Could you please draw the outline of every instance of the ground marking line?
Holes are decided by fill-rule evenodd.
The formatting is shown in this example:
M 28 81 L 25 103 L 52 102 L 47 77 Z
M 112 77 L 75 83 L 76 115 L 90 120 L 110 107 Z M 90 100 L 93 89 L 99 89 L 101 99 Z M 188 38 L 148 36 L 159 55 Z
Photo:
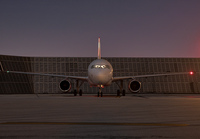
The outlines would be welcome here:
M 185 126 L 189 126 L 189 124 L 178 124 L 162 123 L 116 123 L 96 122 L 92 123 L 94 122 L 3 122 L 5 123 L 0 123 L 0 125 L 14 125 L 12 124 L 21 125 L 108 125 L 123 126 L 171 126 L 178 127 Z

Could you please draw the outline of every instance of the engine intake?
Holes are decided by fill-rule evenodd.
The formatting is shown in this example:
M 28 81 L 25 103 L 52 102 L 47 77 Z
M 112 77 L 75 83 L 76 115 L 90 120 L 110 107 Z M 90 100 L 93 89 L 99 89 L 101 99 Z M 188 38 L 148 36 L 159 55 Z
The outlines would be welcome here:
M 131 82 L 130 80 L 129 86 L 129 90 L 134 93 L 136 93 L 140 91 L 141 87 L 141 83 L 139 81 L 133 80 Z
M 61 90 L 61 91 L 66 92 L 68 92 L 71 88 L 71 84 L 68 80 L 65 80 L 61 81 L 59 86 Z

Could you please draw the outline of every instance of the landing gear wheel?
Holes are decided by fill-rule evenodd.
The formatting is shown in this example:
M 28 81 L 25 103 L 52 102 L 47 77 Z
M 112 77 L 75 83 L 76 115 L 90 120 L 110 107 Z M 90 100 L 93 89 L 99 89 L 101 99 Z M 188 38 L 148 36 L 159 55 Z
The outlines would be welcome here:
M 122 95 L 123 96 L 125 96 L 125 90 L 123 90 Z
M 82 90 L 79 91 L 79 96 L 82 96 Z
M 74 91 L 74 96 L 78 95 L 77 94 L 77 91 L 75 89 Z
M 117 90 L 117 96 L 120 96 L 120 92 L 121 91 Z

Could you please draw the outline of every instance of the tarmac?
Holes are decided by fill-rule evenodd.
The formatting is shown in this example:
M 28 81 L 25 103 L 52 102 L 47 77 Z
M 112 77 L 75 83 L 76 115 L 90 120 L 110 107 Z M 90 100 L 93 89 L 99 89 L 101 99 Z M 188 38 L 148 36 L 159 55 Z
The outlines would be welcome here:
M 178 94 L 174 95 L 170 94 L 127 94 L 126 96 L 118 97 L 114 95 L 104 95 L 104 97 L 96 97 L 96 94 L 83 94 L 83 96 L 77 96 L 75 97 L 71 94 L 42 94 L 36 95 L 32 94 L 26 95 L 0 95 L 0 139 L 9 138 L 51 138 L 80 139 L 78 138 L 95 139 L 119 139 L 137 139 L 178 138 L 176 139 L 200 138 L 200 95 L 196 94 L 183 94 L 185 95 Z

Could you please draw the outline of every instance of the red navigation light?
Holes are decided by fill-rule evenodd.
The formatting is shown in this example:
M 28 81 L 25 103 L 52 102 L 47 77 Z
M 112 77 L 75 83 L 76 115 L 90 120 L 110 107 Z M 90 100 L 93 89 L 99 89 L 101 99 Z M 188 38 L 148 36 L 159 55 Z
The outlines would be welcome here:
M 195 73 L 191 71 L 191 72 L 188 73 L 191 75 L 193 75 Z

